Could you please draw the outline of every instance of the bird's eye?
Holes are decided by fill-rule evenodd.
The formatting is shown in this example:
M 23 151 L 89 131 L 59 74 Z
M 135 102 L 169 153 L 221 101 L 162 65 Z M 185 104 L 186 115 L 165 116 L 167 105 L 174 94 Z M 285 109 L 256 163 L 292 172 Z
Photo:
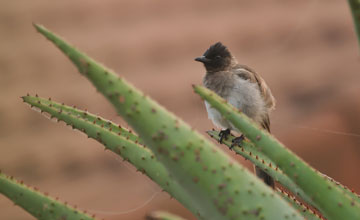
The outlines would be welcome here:
M 214 58 L 218 59 L 221 59 L 221 56 L 219 55 Z

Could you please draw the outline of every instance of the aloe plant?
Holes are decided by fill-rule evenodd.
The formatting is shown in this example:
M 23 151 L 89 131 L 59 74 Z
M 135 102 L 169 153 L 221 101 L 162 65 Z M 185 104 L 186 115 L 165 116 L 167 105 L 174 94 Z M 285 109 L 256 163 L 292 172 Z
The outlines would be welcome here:
M 299 201 L 298 200 L 296 197 L 282 190 L 277 190 L 278 194 L 280 195 L 287 201 L 291 204 L 298 210 L 300 211 L 305 218 L 305 219 L 310 220 L 323 220 L 322 216 L 321 216 L 312 209 Z
M 0 172 L 0 193 L 4 195 L 13 201 L 17 205 L 21 207 L 35 217 L 40 220 L 58 219 L 87 220 L 94 220 L 96 216 L 90 216 L 87 214 L 74 207 L 72 207 L 65 203 L 60 202 L 58 199 L 54 199 L 47 195 L 40 192 L 35 188 L 31 188 L 23 183 L 23 181 L 18 181 L 12 177 L 6 175 Z
M 235 136 L 229 135 L 227 140 L 223 140 L 223 143 L 233 150 L 238 154 L 251 161 L 255 165 L 265 171 L 276 181 L 293 193 L 305 201 L 310 205 L 315 206 L 312 201 L 310 197 L 305 194 L 303 190 L 296 185 L 296 183 L 283 173 L 281 169 L 277 167 L 276 163 L 267 157 L 264 153 L 260 151 L 255 147 L 253 143 L 247 140 L 244 140 L 241 146 L 232 146 L 232 141 Z M 219 132 L 215 131 L 208 131 L 208 133 L 213 139 L 219 140 Z
M 194 204 L 192 204 L 190 199 L 184 199 L 184 195 L 181 188 L 170 178 L 168 176 L 164 167 L 155 159 L 153 154 L 145 146 L 138 144 L 142 141 L 134 133 L 112 122 L 90 113 L 89 112 L 80 110 L 73 107 L 58 103 L 50 99 L 46 99 L 35 96 L 27 95 L 21 98 L 33 108 L 39 109 L 42 112 L 51 118 L 55 118 L 59 121 L 62 121 L 73 128 L 83 132 L 88 135 L 88 137 L 95 139 L 104 145 L 105 149 L 109 149 L 131 163 L 140 171 L 149 177 L 172 196 L 179 201 L 186 207 L 194 212 Z M 170 214 L 161 212 L 155 212 L 146 217 L 150 219 L 177 219 Z M 302 211 L 302 214 L 309 219 L 317 219 L 319 218 L 308 209 L 303 212 L 304 206 L 300 205 L 292 199 L 291 202 L 295 204 L 298 210 Z M 249 152 L 254 147 L 248 142 L 244 144 L 245 152 Z M 230 145 L 231 138 L 224 143 Z M 216 131 L 212 131 L 213 135 L 217 135 Z M 255 158 L 255 151 L 252 151 Z M 107 133 L 107 135 L 103 135 L 103 133 Z M 284 198 L 288 199 L 288 195 Z M 238 150 L 236 146 L 234 149 Z
M 77 50 L 60 38 L 43 27 L 36 25 L 37 30 L 62 50 L 78 68 L 80 72 L 92 82 L 95 86 L 114 106 L 119 114 L 130 124 L 152 151 L 160 162 L 164 165 L 171 176 L 183 188 L 185 193 L 198 205 L 197 215 L 206 219 L 234 219 L 244 217 L 252 219 L 269 217 L 279 219 L 302 219 L 301 215 L 263 183 L 243 167 L 220 150 L 211 142 L 194 130 L 184 122 L 172 114 L 114 73 Z
M 177 200 L 194 213 L 196 213 L 196 206 L 179 185 L 179 184 L 172 179 L 163 165 L 159 163 L 152 152 L 148 148 L 141 144 L 139 137 L 132 132 L 112 122 L 90 113 L 86 111 L 82 111 L 73 107 L 55 102 L 50 99 L 46 99 L 35 96 L 25 95 L 27 96 L 22 97 L 23 101 L 29 104 L 33 108 L 38 108 L 42 112 L 49 114 L 51 118 L 56 118 L 58 121 L 62 121 L 73 128 L 85 133 L 88 137 L 96 140 L 104 145 L 106 149 L 110 150 L 120 156 L 125 160 L 134 165 L 138 170 L 146 175 Z
M 265 171 L 291 193 L 286 193 L 281 190 L 273 190 L 194 129 L 109 69 L 95 61 L 69 44 L 65 41 L 42 26 L 35 25 L 36 29 L 59 48 L 76 66 L 81 73 L 112 103 L 119 115 L 125 119 L 137 134 L 99 116 L 51 100 L 29 95 L 22 97 L 25 102 L 36 108 L 86 134 L 129 162 L 146 175 L 187 208 L 200 219 L 268 219 L 272 220 L 293 219 L 302 219 L 317 220 L 322 218 L 319 212 L 328 219 L 360 219 L 360 197 L 337 182 L 315 170 L 284 146 L 274 137 L 260 128 L 238 110 L 212 92 L 200 86 L 194 86 L 195 91 L 222 114 L 224 118 L 232 122 L 247 138 L 240 147 L 234 147 L 235 151 Z M 83 219 L 94 219 L 85 213 L 50 198 L 0 173 L 0 192 L 21 206 L 38 219 Z M 148 219 L 181 219 L 180 217 L 164 212 L 155 212 L 147 216 Z M 357 13 L 359 2 L 350 1 L 353 11 Z M 210 130 L 209 136 L 218 139 L 218 132 Z M 223 143 L 230 147 L 231 138 Z
M 39 109 L 43 113 L 51 118 L 55 118 L 59 121 L 62 121 L 73 128 L 83 132 L 92 138 L 98 141 L 104 145 L 105 149 L 109 149 L 134 165 L 140 171 L 149 177 L 172 196 L 179 201 L 186 207 L 194 212 L 196 206 L 190 199 L 185 198 L 181 188 L 168 175 L 165 169 L 154 157 L 151 151 L 144 146 L 139 144 L 141 141 L 137 135 L 130 131 L 112 122 L 85 111 L 80 110 L 73 107 L 58 103 L 50 99 L 46 99 L 35 96 L 27 95 L 21 98 L 33 108 Z M 272 169 L 272 167 L 269 163 L 269 159 L 264 155 L 256 151 L 253 145 L 249 142 L 245 141 L 241 149 L 234 147 L 234 150 L 260 167 Z M 303 213 L 301 214 L 308 219 L 319 219 L 315 214 L 308 209 L 304 209 L 304 207 L 297 202 L 291 199 L 292 205 Z M 270 174 L 277 180 L 285 186 L 287 181 L 281 180 L 288 178 L 278 169 L 273 167 L 274 174 Z M 169 215 L 156 212 L 157 215 L 152 214 L 148 216 L 157 216 L 158 219 L 170 219 Z M 223 142 L 230 146 L 232 137 Z M 217 132 L 212 131 L 208 133 L 217 137 Z M 297 191 L 290 187 L 292 192 Z M 289 195 L 283 197 L 288 199 Z

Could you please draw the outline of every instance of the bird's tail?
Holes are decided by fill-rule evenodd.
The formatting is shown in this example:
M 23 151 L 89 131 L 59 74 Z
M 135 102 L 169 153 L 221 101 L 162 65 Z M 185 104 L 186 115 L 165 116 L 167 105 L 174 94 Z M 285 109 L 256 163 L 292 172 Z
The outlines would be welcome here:
M 254 165 L 255 169 L 255 172 L 257 176 L 261 179 L 268 185 L 274 189 L 275 188 L 275 184 L 274 179 L 265 172 L 259 168 L 255 166 Z
M 255 166 L 255 171 L 256 175 L 260 178 L 268 185 L 274 189 L 275 188 L 275 184 L 274 179 L 265 172 L 259 168 Z M 268 131 L 270 134 L 270 123 L 269 116 L 267 113 L 263 119 L 262 124 L 261 122 L 262 127 Z

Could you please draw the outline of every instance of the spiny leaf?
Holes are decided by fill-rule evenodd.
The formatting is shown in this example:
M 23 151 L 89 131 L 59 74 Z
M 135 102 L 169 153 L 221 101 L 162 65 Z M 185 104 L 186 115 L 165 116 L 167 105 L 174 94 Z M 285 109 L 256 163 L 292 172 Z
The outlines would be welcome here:
M 276 164 L 260 151 L 250 142 L 248 140 L 244 140 L 241 145 L 241 147 L 235 146 L 232 148 L 236 153 L 251 161 L 255 165 L 260 168 L 277 181 L 293 193 L 301 198 L 309 204 L 314 205 L 309 197 L 286 175 L 278 168 Z M 208 131 L 207 133 L 213 138 L 217 140 L 219 139 L 219 132 L 215 131 Z M 228 145 L 226 146 L 231 147 L 233 136 L 229 135 L 227 140 L 223 140 L 223 144 Z
M 7 197 L 11 200 L 17 205 L 21 207 L 32 215 L 36 218 L 40 220 L 57 220 L 61 219 L 84 220 L 94 220 L 95 218 L 88 215 L 81 211 L 61 202 L 50 197 L 40 192 L 25 185 L 22 181 L 18 181 L 13 178 L 6 175 L 0 172 L 0 193 Z
M 325 220 L 320 216 L 314 211 L 300 202 L 293 196 L 281 190 L 277 190 L 278 194 L 280 195 L 286 200 L 305 217 L 306 220 Z

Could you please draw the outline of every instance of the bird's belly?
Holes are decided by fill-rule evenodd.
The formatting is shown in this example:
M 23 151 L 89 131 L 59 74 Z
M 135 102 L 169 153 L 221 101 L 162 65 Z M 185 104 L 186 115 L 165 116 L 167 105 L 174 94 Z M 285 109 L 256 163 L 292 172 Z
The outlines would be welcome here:
M 205 100 L 205 104 L 209 119 L 218 127 L 222 128 L 220 129 L 225 129 L 232 128 L 231 124 L 214 108 L 207 102 Z
M 236 108 L 240 110 L 249 117 L 253 119 L 256 123 L 261 123 L 263 117 L 267 112 L 265 107 L 265 103 L 261 96 L 260 92 L 255 83 L 251 83 L 246 80 L 239 80 L 233 88 L 228 94 L 223 96 L 223 98 Z M 232 130 L 239 131 L 235 127 L 220 114 L 216 109 L 212 108 L 210 104 L 205 101 L 206 109 L 208 113 L 208 116 L 216 126 L 225 129 L 229 128 Z

